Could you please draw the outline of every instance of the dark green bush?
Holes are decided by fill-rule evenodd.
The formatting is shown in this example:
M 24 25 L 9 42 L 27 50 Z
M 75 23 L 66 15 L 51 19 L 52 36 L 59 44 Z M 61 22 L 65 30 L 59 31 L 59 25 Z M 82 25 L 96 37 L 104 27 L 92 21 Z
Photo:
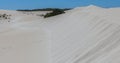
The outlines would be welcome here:
M 65 13 L 64 10 L 60 9 L 54 9 L 52 12 L 48 13 L 45 15 L 44 14 L 44 18 L 45 18 L 57 15 Z
M 0 14 L 0 19 L 10 19 L 10 17 L 11 15 L 4 14 Z

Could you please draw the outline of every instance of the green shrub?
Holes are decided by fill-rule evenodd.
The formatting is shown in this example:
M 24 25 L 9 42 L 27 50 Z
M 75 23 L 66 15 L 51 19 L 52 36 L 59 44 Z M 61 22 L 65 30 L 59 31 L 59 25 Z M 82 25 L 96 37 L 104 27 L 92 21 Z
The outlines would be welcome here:
M 45 15 L 44 14 L 44 18 L 45 18 L 49 17 L 54 16 L 65 13 L 64 10 L 60 9 L 54 9 L 52 12 L 48 13 Z
M 8 19 L 9 17 L 9 20 L 11 15 L 4 14 L 0 14 L 0 19 Z

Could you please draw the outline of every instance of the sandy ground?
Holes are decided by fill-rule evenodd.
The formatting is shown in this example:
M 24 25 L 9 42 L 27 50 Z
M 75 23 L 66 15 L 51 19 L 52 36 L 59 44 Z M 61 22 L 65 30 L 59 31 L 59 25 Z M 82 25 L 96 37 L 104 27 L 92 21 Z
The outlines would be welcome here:
M 74 9 L 68 11 L 64 14 L 45 19 L 37 14 L 44 14 L 48 12 L 23 12 L 13 11 L 1 10 L 0 13 L 4 13 L 12 15 L 11 16 L 11 20 L 10 18 L 8 23 L 8 20 L 0 20 L 1 21 L 0 26 L 0 63 L 120 63 L 120 21 L 120 8 L 102 8 L 91 5 L 91 6 L 82 7 L 78 7 Z
M 107 9 L 94 6 L 86 6 L 88 7 L 76 8 L 74 9 L 69 11 L 62 15 L 53 17 L 45 21 L 49 22 L 45 25 L 47 29 L 52 30 L 50 31 L 52 36 L 51 35 L 52 47 L 52 58 L 54 63 L 119 63 L 120 61 L 119 50 L 120 52 L 120 21 L 120 9 L 118 8 L 111 8 Z
M 48 46 L 49 42 L 48 37 L 49 37 L 44 29 L 40 27 L 36 26 L 34 26 L 34 23 L 40 20 L 42 18 L 38 16 L 27 15 L 29 14 L 24 14 L 20 12 L 15 11 L 11 11 L 1 10 L 0 13 L 2 14 L 6 13 L 4 14 L 8 14 L 12 15 L 10 17 L 11 19 L 4 19 L 0 20 L 1 21 L 0 26 L 0 63 L 49 63 L 49 52 L 50 48 L 49 50 L 49 44 Z M 7 21 L 9 20 L 9 22 Z

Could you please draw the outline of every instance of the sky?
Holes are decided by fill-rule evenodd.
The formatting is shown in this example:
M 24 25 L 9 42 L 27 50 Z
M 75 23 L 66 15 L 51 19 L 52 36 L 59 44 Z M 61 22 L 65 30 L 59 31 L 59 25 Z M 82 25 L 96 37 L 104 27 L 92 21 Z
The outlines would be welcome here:
M 107 8 L 116 7 L 120 7 L 120 0 L 0 0 L 0 9 L 16 10 L 19 9 L 29 9 L 44 8 L 70 8 L 79 7 L 83 6 L 94 5 Z

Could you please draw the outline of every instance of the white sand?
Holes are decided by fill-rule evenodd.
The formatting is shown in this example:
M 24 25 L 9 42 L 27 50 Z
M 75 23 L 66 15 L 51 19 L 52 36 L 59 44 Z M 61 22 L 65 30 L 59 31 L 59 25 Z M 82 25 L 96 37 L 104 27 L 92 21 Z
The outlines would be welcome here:
M 49 37 L 44 29 L 40 27 L 32 26 L 32 24 L 34 24 L 34 21 L 39 19 L 42 17 L 33 16 L 32 18 L 31 14 L 29 17 L 29 15 L 25 15 L 15 11 L 3 11 L 5 10 L 1 11 L 0 12 L 1 13 L 11 14 L 12 15 L 9 23 L 7 20 L 0 20 L 3 21 L 7 21 L 5 22 L 0 23 L 0 63 L 49 63 L 49 49 L 50 51 L 49 46 L 49 42 L 48 37 Z M 33 23 L 31 23 L 32 21 Z
M 52 30 L 49 32 L 51 32 L 52 50 L 52 55 L 53 63 L 120 63 L 120 52 L 119 54 L 120 48 L 120 8 L 115 8 L 107 9 L 94 6 L 87 6 L 89 7 L 76 8 L 67 12 L 68 13 L 58 16 L 57 16 L 50 18 L 47 20 L 49 23 L 45 25 L 47 29 Z
M 0 13 L 5 13 L 10 14 L 12 15 L 9 23 L 6 19 L 1 21 L 7 21 L 5 22 L 0 23 L 0 63 L 50 63 L 51 60 L 51 63 L 120 63 L 120 14 L 120 8 L 111 8 L 105 9 L 107 8 L 102 8 L 91 5 L 92 6 L 83 7 L 79 7 L 72 10 L 66 11 L 66 13 L 64 14 L 45 19 L 39 16 L 36 16 L 37 12 L 27 13 L 20 12 L 14 11 L 8 11 L 4 10 L 0 11 Z M 42 14 L 47 13 L 45 12 L 41 12 Z

